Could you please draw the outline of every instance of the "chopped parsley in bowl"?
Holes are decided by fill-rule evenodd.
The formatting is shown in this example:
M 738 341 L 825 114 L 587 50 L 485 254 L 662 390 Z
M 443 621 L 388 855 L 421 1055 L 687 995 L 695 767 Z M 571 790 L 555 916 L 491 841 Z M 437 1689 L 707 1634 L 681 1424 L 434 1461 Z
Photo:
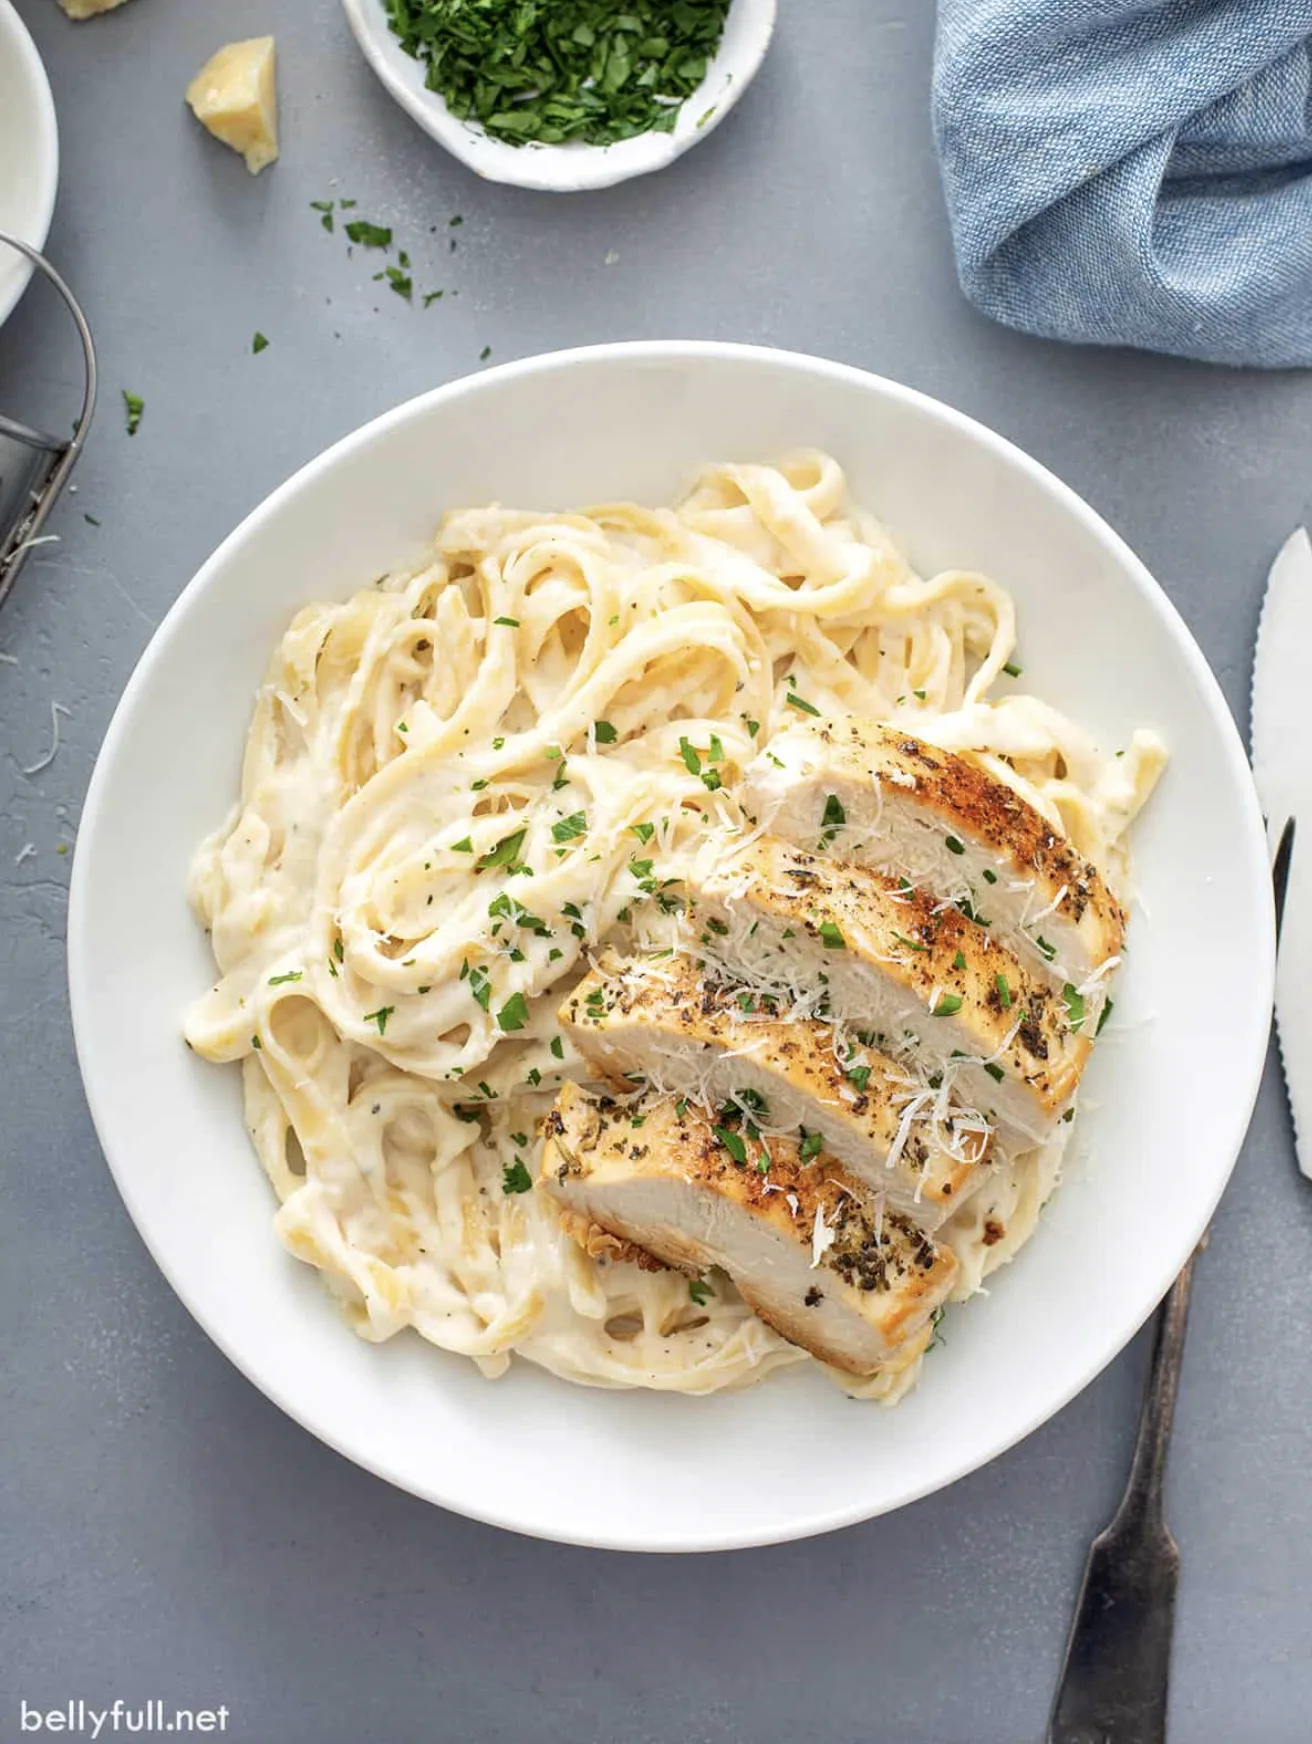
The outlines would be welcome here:
M 600 187 L 663 167 L 712 130 L 748 85 L 771 41 L 777 0 L 598 0 L 343 0 L 360 47 L 393 96 L 431 134 L 484 178 L 558 192 Z

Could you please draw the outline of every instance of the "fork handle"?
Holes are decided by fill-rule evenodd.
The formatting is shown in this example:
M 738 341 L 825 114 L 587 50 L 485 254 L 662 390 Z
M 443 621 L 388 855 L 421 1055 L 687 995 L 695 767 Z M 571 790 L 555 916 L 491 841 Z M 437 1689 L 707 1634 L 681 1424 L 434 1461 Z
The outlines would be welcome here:
M 1071 1629 L 1048 1735 L 1048 1744 L 1165 1744 L 1170 1655 L 1180 1557 L 1163 1519 L 1162 1488 L 1181 1368 L 1194 1261 L 1191 1256 L 1160 1308 L 1130 1475 L 1122 1501 L 1110 1525 L 1093 1543 Z

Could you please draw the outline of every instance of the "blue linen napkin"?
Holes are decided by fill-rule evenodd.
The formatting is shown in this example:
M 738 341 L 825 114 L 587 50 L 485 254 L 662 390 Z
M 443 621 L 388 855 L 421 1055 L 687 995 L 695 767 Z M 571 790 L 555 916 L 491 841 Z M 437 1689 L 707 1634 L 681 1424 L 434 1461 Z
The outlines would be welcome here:
M 1065 340 L 1133 346 L 1229 364 L 1312 367 L 1312 0 L 940 0 L 933 96 L 934 124 L 962 289 L 977 308 L 1006 325 Z

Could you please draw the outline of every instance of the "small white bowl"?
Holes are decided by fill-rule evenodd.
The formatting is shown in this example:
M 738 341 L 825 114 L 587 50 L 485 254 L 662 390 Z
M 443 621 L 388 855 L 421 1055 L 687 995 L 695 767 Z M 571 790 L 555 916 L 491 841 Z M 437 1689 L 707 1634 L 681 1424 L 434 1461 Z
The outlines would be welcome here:
M 672 132 L 646 134 L 605 147 L 581 144 L 513 146 L 490 137 L 479 125 L 455 119 L 441 96 L 425 87 L 425 64 L 407 53 L 389 27 L 382 0 L 342 0 L 351 29 L 368 62 L 394 99 L 438 142 L 480 176 L 488 180 L 541 191 L 572 192 L 603 188 L 666 167 L 715 129 L 749 86 L 769 46 L 776 20 L 777 0 L 735 0 L 727 19 L 722 42 L 702 84 L 684 103 Z
M 31 37 L 9 0 L 0 0 L 0 229 L 40 250 L 44 245 L 53 216 L 58 179 L 59 153 L 55 108 L 45 70 Z M 0 245 L 0 326 L 23 294 L 33 269 L 28 261 L 13 250 Z
M 1238 1154 L 1266 1056 L 1274 965 L 1273 903 L 1263 824 L 1244 750 L 1219 687 L 1171 603 L 1125 545 L 1076 494 L 995 433 L 901 385 L 820 360 L 718 343 L 638 342 L 529 359 L 451 383 L 376 420 L 311 463 L 245 520 L 182 593 L 144 655 L 107 734 L 83 810 L 69 905 L 69 974 L 78 1054 L 96 1127 L 132 1218 L 180 1296 L 218 1344 L 281 1407 L 351 1459 L 422 1497 L 505 1527 L 568 1541 L 646 1550 L 720 1549 L 800 1537 L 893 1509 L 959 1478 L 1036 1428 L 1098 1374 L 1151 1312 L 1203 1232 Z M 914 1394 L 894 1412 L 853 1404 L 814 1370 L 787 1372 L 744 1394 L 695 1399 L 574 1387 L 524 1363 L 496 1383 L 410 1333 L 373 1346 L 349 1331 L 309 1268 L 286 1254 L 271 1229 L 275 1202 L 246 1138 L 238 1072 L 202 1062 L 180 1040 L 183 1010 L 212 980 L 213 956 L 183 896 L 191 853 L 232 802 L 253 695 L 285 622 L 312 598 L 343 598 L 386 568 L 421 560 L 443 509 L 492 501 L 553 507 L 626 498 L 668 504 L 698 466 L 716 459 L 770 459 L 804 443 L 827 447 L 846 467 L 854 495 L 896 530 L 922 572 L 957 566 L 989 572 L 1016 597 L 1026 682 L 1114 747 L 1141 724 L 1159 730 L 1172 762 L 1134 834 L 1136 911 L 1112 1024 L 1090 1068 L 1074 1156 L 1033 1240 L 982 1299 L 956 1311 Z

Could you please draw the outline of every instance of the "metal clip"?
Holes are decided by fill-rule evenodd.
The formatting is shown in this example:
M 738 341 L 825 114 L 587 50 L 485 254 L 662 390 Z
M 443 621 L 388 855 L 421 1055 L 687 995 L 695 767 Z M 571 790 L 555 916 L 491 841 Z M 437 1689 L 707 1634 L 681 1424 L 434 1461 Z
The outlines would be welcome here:
M 84 398 L 71 441 L 55 437 L 0 414 L 0 608 L 4 605 L 23 565 L 63 489 L 82 450 L 95 406 L 97 373 L 93 341 L 85 316 L 64 280 L 38 252 L 12 235 L 0 231 L 0 242 L 20 251 L 53 284 L 72 316 L 82 344 L 85 369 Z

